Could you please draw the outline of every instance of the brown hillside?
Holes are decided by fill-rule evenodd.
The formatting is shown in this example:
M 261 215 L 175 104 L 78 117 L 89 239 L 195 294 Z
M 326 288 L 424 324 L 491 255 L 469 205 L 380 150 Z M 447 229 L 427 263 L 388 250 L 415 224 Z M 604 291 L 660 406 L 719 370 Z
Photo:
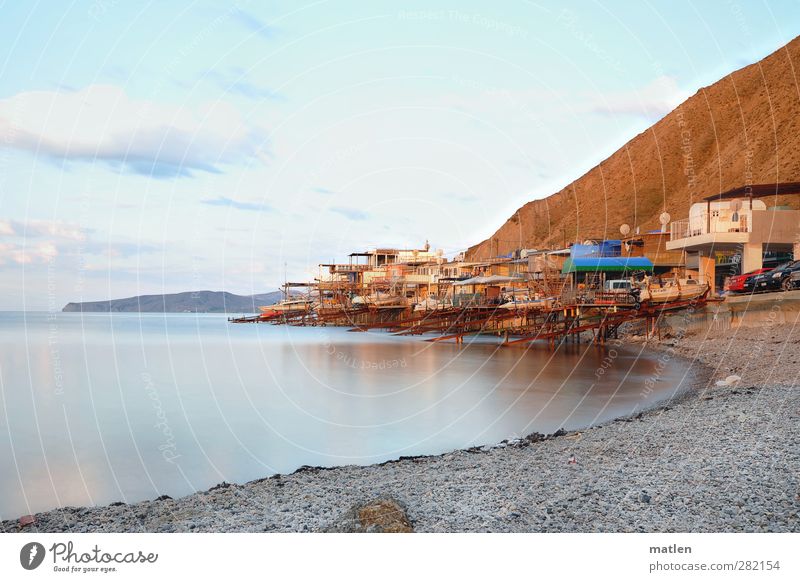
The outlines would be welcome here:
M 551 246 L 589 238 L 617 238 L 622 222 L 648 229 L 659 227 L 658 217 L 665 209 L 675 219 L 686 217 L 691 203 L 710 195 L 743 185 L 784 181 L 800 181 L 800 41 L 799 37 L 761 61 L 737 71 L 698 92 L 653 126 L 631 140 L 606 160 L 560 191 L 546 198 L 526 203 L 489 239 L 469 249 L 466 257 L 476 259 L 503 254 L 515 249 Z M 770 199 L 765 202 L 798 206 L 795 199 Z

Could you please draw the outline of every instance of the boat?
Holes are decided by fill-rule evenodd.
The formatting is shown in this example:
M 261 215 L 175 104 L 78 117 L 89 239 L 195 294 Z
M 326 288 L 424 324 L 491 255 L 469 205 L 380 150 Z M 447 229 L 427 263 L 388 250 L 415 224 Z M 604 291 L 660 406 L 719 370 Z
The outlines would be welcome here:
M 357 296 L 353 297 L 352 302 L 353 306 L 364 307 L 362 306 L 377 307 L 402 307 L 407 304 L 406 299 L 400 296 L 382 292 L 376 292 L 366 296 Z
M 452 303 L 448 301 L 442 300 L 429 296 L 414 305 L 413 311 L 417 312 L 424 311 L 432 311 L 451 308 L 452 307 Z
M 520 310 L 539 310 L 550 309 L 556 304 L 556 297 L 538 298 L 531 299 L 526 296 L 516 297 L 499 305 L 499 309 Z
M 705 295 L 710 288 L 707 283 L 703 283 L 691 278 L 676 278 L 665 280 L 647 276 L 642 282 L 636 284 L 632 292 L 639 303 L 661 304 L 694 299 Z
M 259 310 L 263 317 L 273 317 L 287 313 L 308 312 L 312 310 L 313 305 L 313 301 L 309 299 L 287 299 L 273 305 L 259 306 Z

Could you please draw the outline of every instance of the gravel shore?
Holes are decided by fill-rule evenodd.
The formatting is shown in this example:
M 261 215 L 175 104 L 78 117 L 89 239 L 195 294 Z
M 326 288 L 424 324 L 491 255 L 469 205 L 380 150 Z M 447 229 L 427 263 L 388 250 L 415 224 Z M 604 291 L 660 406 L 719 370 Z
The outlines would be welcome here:
M 94 508 L 63 508 L 35 515 L 36 523 L 22 531 L 62 532 L 323 531 L 355 505 L 379 497 L 394 497 L 405 507 L 415 532 L 657 532 L 800 531 L 800 390 L 796 384 L 800 373 L 800 332 L 791 325 L 766 325 L 649 342 L 666 359 L 706 370 L 688 395 L 660 409 L 577 432 L 428 457 L 412 458 L 370 466 L 351 466 L 331 469 L 305 468 L 290 475 L 272 477 L 240 485 L 224 485 L 182 498 Z M 0 532 L 20 531 L 17 521 L 0 522 Z M 734 374 L 742 379 L 721 387 L 716 383 Z

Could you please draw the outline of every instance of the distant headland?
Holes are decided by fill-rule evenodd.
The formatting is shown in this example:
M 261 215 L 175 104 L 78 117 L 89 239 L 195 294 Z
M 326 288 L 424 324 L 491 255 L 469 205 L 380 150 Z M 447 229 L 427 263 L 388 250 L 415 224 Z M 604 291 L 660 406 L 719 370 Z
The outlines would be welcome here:
M 260 305 L 272 304 L 283 298 L 280 291 L 243 296 L 227 292 L 202 290 L 169 294 L 145 295 L 111 300 L 84 302 L 70 302 L 63 307 L 62 312 L 150 312 L 235 313 L 250 313 L 257 312 Z

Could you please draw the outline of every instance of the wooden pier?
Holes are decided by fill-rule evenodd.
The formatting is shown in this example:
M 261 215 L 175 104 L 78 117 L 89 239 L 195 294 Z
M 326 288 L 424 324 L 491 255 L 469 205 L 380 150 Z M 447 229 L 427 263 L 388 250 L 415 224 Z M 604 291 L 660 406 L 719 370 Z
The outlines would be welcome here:
M 413 311 L 410 307 L 398 306 L 390 308 L 365 307 L 347 308 L 343 307 L 297 312 L 287 312 L 266 317 L 257 315 L 230 319 L 233 323 L 271 323 L 276 325 L 349 327 L 351 332 L 383 329 L 396 335 L 428 335 L 427 342 L 450 341 L 462 343 L 466 335 L 490 335 L 502 337 L 504 345 L 523 345 L 535 341 L 547 341 L 552 348 L 566 341 L 582 341 L 582 335 L 590 335 L 590 341 L 600 344 L 617 335 L 621 325 L 632 322 L 643 322 L 647 336 L 659 334 L 658 320 L 665 313 L 688 309 L 696 309 L 705 305 L 709 299 L 705 295 L 693 299 L 657 304 L 640 304 L 625 300 L 614 302 L 607 299 L 556 305 L 540 309 L 509 309 L 491 305 L 471 305 L 424 311 Z

